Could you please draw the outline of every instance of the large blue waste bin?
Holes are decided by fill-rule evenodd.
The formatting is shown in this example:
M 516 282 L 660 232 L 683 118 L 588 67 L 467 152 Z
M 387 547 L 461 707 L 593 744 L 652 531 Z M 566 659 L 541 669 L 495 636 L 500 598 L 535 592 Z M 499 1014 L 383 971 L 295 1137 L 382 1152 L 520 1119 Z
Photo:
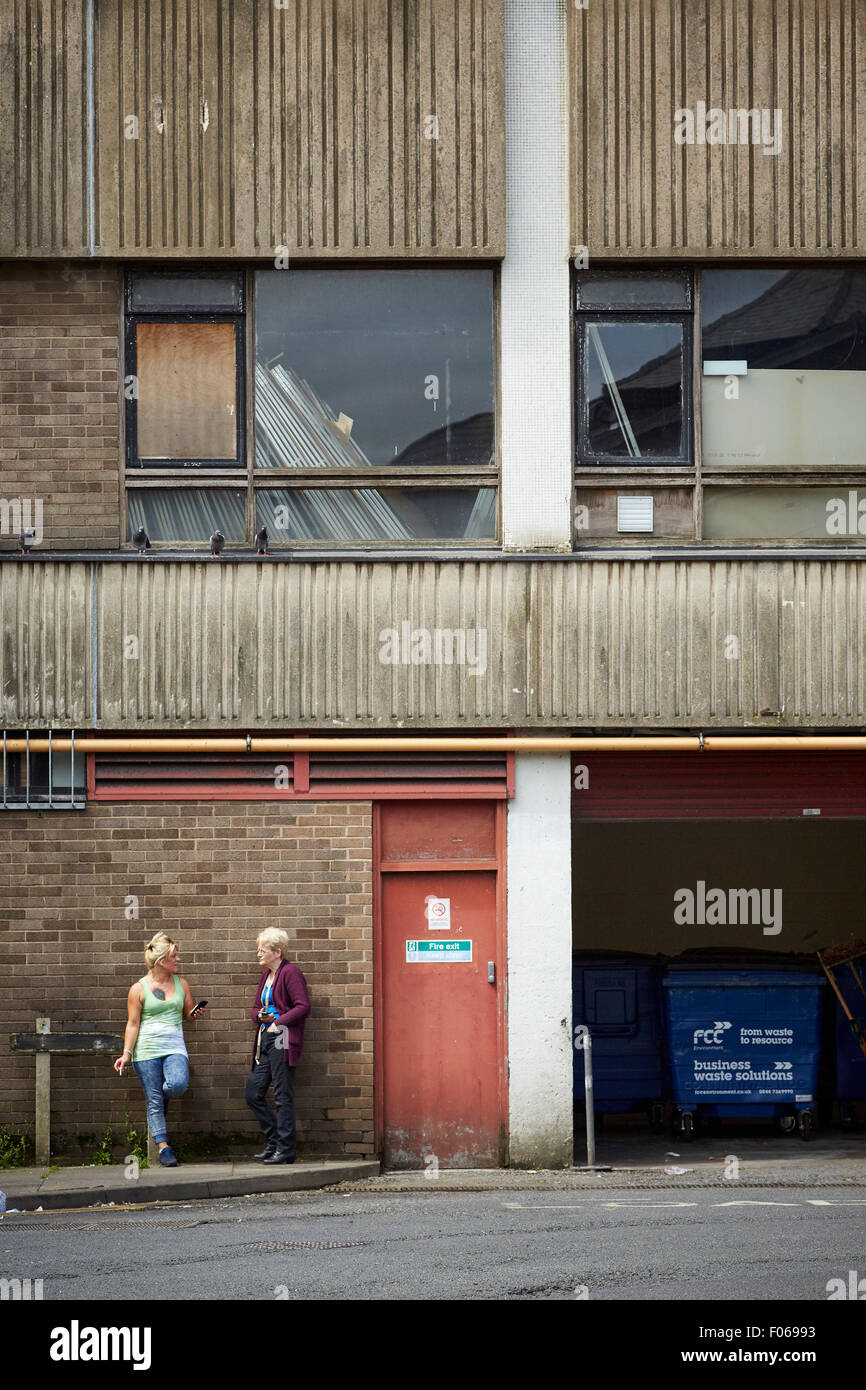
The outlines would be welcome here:
M 798 1128 L 805 1139 L 813 1130 L 820 1047 L 821 992 L 826 983 L 823 974 L 802 970 L 702 968 L 670 966 L 664 976 L 663 989 L 674 1100 L 679 1113 L 682 1138 L 692 1138 L 695 1113 L 713 1116 L 775 1116 L 786 1129 Z
M 645 1109 L 656 1126 L 662 1123 L 665 1092 L 664 1037 L 661 1009 L 661 966 L 644 958 L 615 958 L 573 961 L 573 1020 L 575 1029 L 585 1025 L 591 1034 L 595 1111 L 614 1115 Z M 584 1053 L 577 1046 L 574 1050 L 574 1099 L 581 1104 L 585 1102 Z

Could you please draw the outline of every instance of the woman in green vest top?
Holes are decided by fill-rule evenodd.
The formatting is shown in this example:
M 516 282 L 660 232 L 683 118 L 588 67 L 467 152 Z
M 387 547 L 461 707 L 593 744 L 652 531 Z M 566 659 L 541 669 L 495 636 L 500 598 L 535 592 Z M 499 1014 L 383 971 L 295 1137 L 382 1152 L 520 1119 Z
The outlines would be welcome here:
M 205 1005 L 194 1008 L 188 982 L 177 973 L 179 965 L 178 946 L 164 933 L 156 933 L 146 948 L 144 957 L 150 972 L 130 988 L 128 995 L 128 1019 L 125 1033 L 123 1055 L 115 1061 L 114 1068 L 121 1076 L 129 1058 L 142 1085 L 146 1099 L 148 1128 L 159 1149 L 160 1166 L 177 1166 L 177 1159 L 167 1141 L 165 1113 L 169 1097 L 182 1095 L 186 1091 L 189 1079 L 188 1056 L 183 1036 L 182 1020 L 201 1016 Z

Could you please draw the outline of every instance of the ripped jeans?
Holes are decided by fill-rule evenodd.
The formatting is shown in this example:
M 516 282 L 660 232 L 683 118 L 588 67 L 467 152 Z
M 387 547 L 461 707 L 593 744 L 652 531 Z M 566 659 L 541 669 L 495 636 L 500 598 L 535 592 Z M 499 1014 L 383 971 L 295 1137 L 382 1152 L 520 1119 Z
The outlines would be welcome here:
M 189 1071 L 188 1056 L 179 1053 L 140 1061 L 133 1061 L 132 1065 L 145 1093 L 148 1129 L 155 1143 L 167 1142 L 165 1111 L 169 1097 L 183 1095 L 187 1089 L 189 1081 Z

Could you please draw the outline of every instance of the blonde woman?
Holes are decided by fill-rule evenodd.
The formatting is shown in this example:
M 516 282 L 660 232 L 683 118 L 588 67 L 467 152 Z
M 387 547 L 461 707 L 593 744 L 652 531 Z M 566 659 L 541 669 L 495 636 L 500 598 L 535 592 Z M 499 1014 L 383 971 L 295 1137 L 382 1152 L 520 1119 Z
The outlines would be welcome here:
M 177 944 L 164 933 L 156 933 L 147 946 L 144 954 L 149 973 L 130 987 L 128 995 L 128 1015 L 122 1056 L 115 1061 L 114 1068 L 121 1076 L 129 1059 L 146 1096 L 148 1128 L 158 1147 L 160 1166 L 177 1166 L 177 1159 L 167 1141 L 165 1113 L 169 1097 L 185 1094 L 189 1079 L 188 1055 L 183 1036 L 182 1019 L 201 1016 L 205 1004 L 194 1008 L 188 982 L 179 975 L 179 953 Z
M 254 1156 L 268 1164 L 290 1164 L 295 1162 L 296 1146 L 294 1103 L 294 1072 L 301 1055 L 305 1020 L 311 1008 L 304 976 L 298 966 L 288 960 L 290 941 L 287 931 L 277 928 L 267 928 L 257 936 L 257 957 L 262 970 L 250 1019 L 256 1026 L 251 1069 L 246 1082 L 245 1099 L 258 1120 L 265 1139 L 265 1149 Z M 276 1118 L 264 1097 L 271 1086 L 278 1113 Z

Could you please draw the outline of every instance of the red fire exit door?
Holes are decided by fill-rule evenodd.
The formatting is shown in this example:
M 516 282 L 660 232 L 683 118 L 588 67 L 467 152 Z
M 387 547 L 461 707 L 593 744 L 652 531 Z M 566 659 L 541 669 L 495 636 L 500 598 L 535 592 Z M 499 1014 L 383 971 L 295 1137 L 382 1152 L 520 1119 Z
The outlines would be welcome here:
M 496 804 L 384 806 L 379 901 L 378 1047 L 384 1164 L 391 1168 L 495 1167 L 504 1160 L 503 1068 L 503 961 L 501 957 Z

